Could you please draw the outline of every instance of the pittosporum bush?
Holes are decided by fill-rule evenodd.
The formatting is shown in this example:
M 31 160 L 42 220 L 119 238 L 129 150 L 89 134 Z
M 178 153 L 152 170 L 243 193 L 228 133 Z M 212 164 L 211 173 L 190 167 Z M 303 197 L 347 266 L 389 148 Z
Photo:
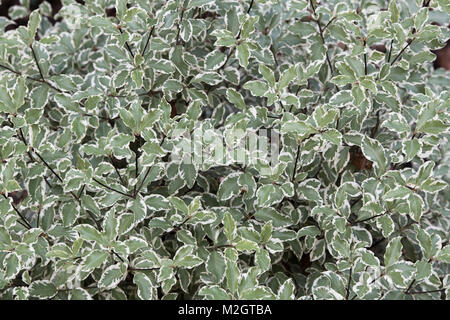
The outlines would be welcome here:
M 65 0 L 56 15 L 45 1 L 31 12 L 30 1 L 22 0 L 22 6 L 10 7 L 10 17 L 28 17 L 27 24 L 11 28 L 12 20 L 1 18 L 0 57 L 1 164 L 0 237 L 0 297 L 6 299 L 444 299 L 449 296 L 449 132 L 448 73 L 432 68 L 433 51 L 442 47 L 447 39 L 450 8 L 448 0 L 377 0 L 357 1 L 255 0 L 242 1 L 183 0 L 159 1 Z

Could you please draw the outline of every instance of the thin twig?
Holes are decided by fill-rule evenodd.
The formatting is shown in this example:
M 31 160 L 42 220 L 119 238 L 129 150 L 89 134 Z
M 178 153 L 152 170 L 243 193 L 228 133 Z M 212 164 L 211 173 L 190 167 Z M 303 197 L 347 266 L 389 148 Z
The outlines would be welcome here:
M 370 218 L 365 218 L 365 219 L 353 222 L 352 225 L 359 223 L 365 222 L 376 218 L 382 216 L 386 214 L 387 213 L 381 213 L 383 214 L 378 214 L 374 216 L 368 217 Z
M 144 47 L 141 55 L 144 56 L 146 50 L 149 43 L 150 39 L 152 36 L 153 32 L 155 28 L 155 24 L 151 29 L 145 45 Z
M 292 182 L 294 183 L 295 176 L 297 168 L 298 158 L 299 160 L 300 148 L 300 144 L 299 142 L 297 149 L 296 158 L 294 163 L 294 167 L 292 176 L 291 181 Z
M 442 292 L 446 290 L 447 289 L 442 288 L 444 289 L 440 289 L 425 291 L 423 291 L 409 292 L 405 294 L 412 294 L 410 295 L 417 294 L 424 294 L 436 292 Z
M 414 279 L 413 279 L 408 287 L 404 292 L 405 294 L 409 294 L 409 292 L 411 289 L 416 280 Z
M 135 198 L 131 195 L 123 192 L 119 190 L 113 188 L 103 183 L 97 179 L 95 178 L 93 178 L 94 181 L 105 188 L 111 191 L 113 191 L 120 194 L 133 199 Z
M 38 68 L 41 78 L 41 79 L 45 81 L 45 78 L 44 77 L 36 55 L 33 47 L 31 43 L 30 46 L 30 48 L 32 52 L 33 57 Z
M 134 59 L 134 55 L 132 50 L 128 42 L 129 41 L 125 41 L 125 43 L 126 47 L 133 59 Z M 122 31 L 120 26 L 118 26 L 118 29 L 121 34 L 123 34 L 123 31 Z
M 407 44 L 397 55 L 394 59 L 392 63 L 390 64 L 392 65 L 401 57 L 403 53 L 413 42 L 415 38 L 411 38 L 413 39 L 408 40 Z
M 110 251 L 116 256 L 124 263 L 125 263 L 125 260 L 113 250 Z
M 394 39 L 392 39 L 390 43 L 390 47 L 387 61 L 389 64 L 390 62 L 392 51 Z
M 346 295 L 345 300 L 348 300 L 349 299 L 351 283 L 352 278 L 353 264 L 352 264 L 350 268 L 348 281 L 346 291 Z
M 179 43 L 179 39 L 181 28 L 181 22 L 182 24 L 185 9 L 183 6 L 181 9 L 180 20 L 177 25 L 177 30 L 176 41 L 176 45 L 180 44 Z
M 25 223 L 26 227 L 26 228 L 30 229 L 33 227 L 30 224 L 21 213 L 15 206 L 12 202 L 11 205 L 12 206 L 14 210 L 22 220 Z M 5 199 L 8 199 L 8 197 L 4 194 L 2 194 Z
M 125 183 L 122 177 L 118 168 L 114 165 L 112 156 L 110 154 L 109 158 L 115 170 L 118 175 L 121 182 L 124 187 L 126 187 Z
M 250 12 L 253 5 L 254 4 L 254 0 L 251 0 L 250 6 L 249 7 L 247 11 L 247 14 L 249 14 L 249 12 Z
M 315 19 L 316 24 L 317 23 L 319 30 L 319 34 L 321 38 L 324 45 L 325 46 L 326 46 L 323 32 L 324 30 L 321 25 L 319 16 L 317 14 L 317 19 Z M 331 74 L 333 73 L 333 69 L 330 58 L 329 57 L 328 50 L 326 47 L 326 57 L 328 65 L 329 65 Z M 313 11 L 314 15 L 316 15 L 316 11 L 313 2 L 313 0 L 310 0 L 310 4 Z
M 144 176 L 143 181 L 142 179 L 141 183 L 137 189 L 136 188 L 135 196 L 135 198 L 142 188 L 149 173 L 150 173 L 151 167 L 148 167 Z M 161 147 L 164 142 L 166 137 L 167 136 L 163 135 L 162 139 L 159 145 Z M 136 184 L 138 183 L 136 180 Z

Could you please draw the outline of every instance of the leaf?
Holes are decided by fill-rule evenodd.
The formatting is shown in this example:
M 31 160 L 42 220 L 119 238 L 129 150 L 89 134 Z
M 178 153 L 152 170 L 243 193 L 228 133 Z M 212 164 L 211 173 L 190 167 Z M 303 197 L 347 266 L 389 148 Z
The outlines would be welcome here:
M 188 207 L 183 200 L 177 197 L 172 196 L 172 197 L 167 198 L 172 205 L 179 211 L 180 211 L 186 215 L 190 212 L 189 211 Z
M 265 243 L 269 241 L 272 236 L 273 227 L 271 221 L 268 221 L 263 227 L 261 231 L 260 238 L 262 243 Z
M 447 131 L 449 127 L 449 125 L 445 124 L 443 121 L 439 120 L 429 120 L 424 123 L 421 127 L 417 128 L 417 131 L 433 135 L 438 135 L 442 133 Z
M 281 91 L 288 86 L 290 82 L 294 80 L 297 75 L 297 67 L 295 66 L 291 66 L 282 73 L 278 82 L 278 90 Z
M 241 94 L 234 89 L 232 88 L 228 88 L 226 94 L 227 99 L 232 103 L 239 109 L 244 110 L 246 109 L 246 105 L 244 100 Z
M 5 269 L 4 276 L 5 280 L 12 280 L 19 273 L 20 269 L 20 263 L 19 256 L 14 252 L 12 252 L 7 254 L 3 261 L 3 265 Z
M 127 269 L 125 264 L 123 263 L 117 263 L 119 264 L 112 265 L 106 268 L 102 274 L 102 275 L 98 283 L 98 287 L 104 290 L 109 290 L 114 288 L 125 278 Z
M 194 247 L 190 245 L 186 245 L 178 249 L 173 259 L 174 260 L 174 264 L 175 266 L 184 267 L 188 269 L 191 268 L 195 267 L 203 263 L 203 260 L 198 257 L 194 255 L 192 255 L 194 248 Z
M 377 168 L 378 175 L 386 171 L 387 161 L 384 148 L 379 141 L 365 136 L 362 140 L 361 149 L 365 157 L 373 162 Z
M 53 297 L 57 294 L 57 290 L 55 285 L 51 282 L 47 280 L 38 280 L 33 282 L 30 286 L 30 295 L 37 298 L 42 299 L 49 299 Z
M 402 248 L 401 237 L 397 237 L 390 240 L 386 248 L 386 251 L 384 255 L 384 264 L 387 268 L 388 267 L 392 265 L 398 261 L 401 256 L 402 252 Z
M 294 292 L 295 287 L 293 282 L 292 279 L 287 279 L 280 287 L 278 291 L 277 298 L 277 300 L 294 300 L 295 297 Z
M 255 242 L 245 239 L 238 241 L 235 247 L 237 250 L 242 251 L 250 252 L 254 251 L 258 249 L 258 245 Z
M 384 194 L 383 199 L 386 201 L 390 201 L 404 199 L 408 198 L 408 197 L 412 192 L 411 190 L 405 187 L 401 186 L 398 186 L 393 189 L 389 190 L 388 192 Z
M 235 222 L 233 218 L 229 212 L 228 212 L 224 214 L 223 222 L 224 228 L 224 232 L 227 238 L 231 241 L 233 241 L 236 236 L 236 227 Z
M 39 10 L 35 10 L 30 14 L 28 22 L 28 29 L 29 37 L 31 40 L 32 41 L 28 44 L 31 44 L 33 39 L 34 39 L 41 20 L 41 17 L 39 13 Z
M 205 286 L 201 287 L 198 294 L 203 296 L 207 296 L 213 299 L 214 300 L 231 300 L 230 296 L 225 290 L 220 287 L 216 285 L 212 285 L 214 286 Z
M 260 64 L 258 69 L 260 74 L 264 77 L 264 79 L 268 82 L 269 86 L 273 88 L 275 85 L 275 76 L 273 71 L 268 67 L 262 64 Z
M 243 42 L 237 46 L 236 54 L 239 61 L 240 66 L 244 67 L 242 68 L 247 68 L 249 61 L 250 54 L 248 45 L 244 42 Z
M 210 273 L 214 275 L 217 282 L 218 283 L 222 281 L 225 275 L 226 264 L 225 259 L 221 253 L 217 251 L 212 251 L 209 255 L 207 260 L 206 263 L 206 270 Z
M 239 298 L 241 299 L 248 300 L 256 300 L 269 299 L 273 299 L 273 294 L 267 288 L 260 286 L 254 288 L 248 289 L 241 293 Z
M 137 294 L 140 300 L 152 300 L 153 296 L 153 289 L 152 291 L 153 286 L 152 283 L 146 274 L 142 272 L 136 272 L 133 277 L 133 281 L 137 286 L 138 287 Z
M 75 226 L 74 230 L 78 232 L 83 239 L 87 241 L 93 241 L 101 243 L 103 243 L 103 241 L 101 233 L 92 226 L 90 225 L 85 224 L 82 224 Z
M 252 95 L 261 97 L 266 95 L 269 89 L 267 84 L 261 81 L 257 80 L 252 80 L 254 81 L 249 81 L 245 83 L 243 87 L 251 91 Z
M 300 136 L 305 137 L 303 136 L 308 136 L 312 134 L 317 132 L 317 130 L 305 121 L 287 121 L 282 124 L 281 131 L 283 133 L 295 133 Z
M 214 50 L 205 56 L 205 68 L 208 70 L 216 70 L 223 66 L 223 65 L 227 60 L 227 59 L 226 55 L 219 50 Z
M 282 191 L 280 187 L 271 184 L 269 185 L 264 185 L 259 188 L 256 195 L 257 196 L 258 206 L 263 207 L 269 207 L 282 201 L 282 200 L 284 196 Z
M 97 27 L 99 28 L 104 32 L 108 34 L 113 34 L 118 33 L 118 29 L 116 27 L 109 19 L 99 16 L 92 16 L 89 20 L 91 26 Z
M 92 270 L 101 266 L 106 260 L 110 255 L 110 253 L 104 250 L 95 250 L 91 252 L 83 259 L 83 270 L 88 271 Z

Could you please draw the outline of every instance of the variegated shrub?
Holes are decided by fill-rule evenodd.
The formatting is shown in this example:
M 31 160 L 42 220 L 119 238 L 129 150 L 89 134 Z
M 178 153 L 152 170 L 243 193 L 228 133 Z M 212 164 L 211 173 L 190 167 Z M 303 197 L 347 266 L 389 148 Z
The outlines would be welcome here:
M 6 299 L 446 299 L 449 294 L 449 143 L 449 109 L 448 72 L 432 68 L 433 51 L 442 47 L 448 38 L 449 0 L 309 0 L 131 0 L 62 0 L 63 6 L 54 17 L 49 2 L 30 10 L 30 1 L 22 0 L 22 5 L 10 8 L 10 17 L 28 17 L 28 24 L 19 26 L 3 16 L 0 20 L 0 177 L 0 297 Z

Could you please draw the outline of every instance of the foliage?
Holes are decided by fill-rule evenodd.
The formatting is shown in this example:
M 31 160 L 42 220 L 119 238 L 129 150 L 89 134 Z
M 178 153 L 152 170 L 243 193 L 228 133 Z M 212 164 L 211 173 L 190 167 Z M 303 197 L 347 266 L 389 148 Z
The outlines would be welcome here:
M 5 31 L 11 20 L 1 18 L 0 55 L 0 180 L 0 298 L 7 299 L 443 299 L 449 296 L 449 124 L 448 73 L 432 69 L 433 50 L 443 47 L 448 36 L 449 5 L 447 0 L 350 1 L 262 0 L 235 1 L 189 0 L 151 1 L 63 0 L 63 7 L 54 18 L 46 1 L 31 13 L 29 0 L 10 10 L 10 15 L 29 16 L 28 25 Z M 248 139 L 259 132 L 270 133 L 258 139 L 280 150 L 270 159 L 248 149 Z M 213 147 L 218 140 L 225 150 L 220 156 Z

